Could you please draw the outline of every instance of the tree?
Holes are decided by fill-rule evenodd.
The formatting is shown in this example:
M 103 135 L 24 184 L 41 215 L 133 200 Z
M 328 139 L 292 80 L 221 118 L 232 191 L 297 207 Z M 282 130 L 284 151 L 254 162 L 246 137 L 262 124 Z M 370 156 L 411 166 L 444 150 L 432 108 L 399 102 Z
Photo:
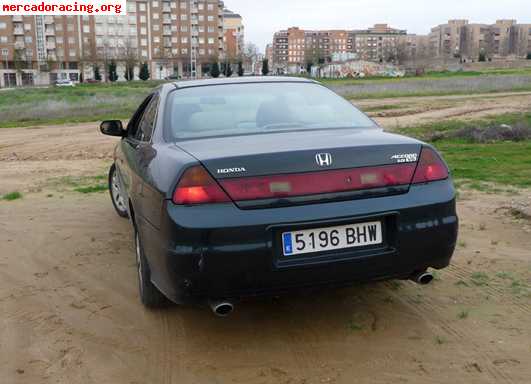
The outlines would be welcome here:
M 226 77 L 231 77 L 233 73 L 232 66 L 230 62 L 226 62 L 225 65 L 225 69 L 224 73 Z
M 219 65 L 217 61 L 214 61 L 211 66 L 210 71 L 210 75 L 214 78 L 218 78 L 220 75 L 220 70 Z
M 101 81 L 102 79 L 99 67 L 98 65 L 94 65 L 93 69 L 94 73 L 94 79 L 98 81 Z
M 262 73 L 265 77 L 266 76 L 269 74 L 269 64 L 268 59 L 263 59 L 262 64 Z
M 134 80 L 134 66 L 130 65 L 131 64 L 126 63 L 125 74 L 125 78 L 127 81 L 131 81 Z
M 25 50 L 24 48 L 18 49 L 20 48 L 16 48 L 14 51 L 13 56 L 14 66 L 17 72 L 21 73 L 22 69 L 26 68 L 26 61 Z
M 125 58 L 125 78 L 129 81 L 134 80 L 134 69 L 138 62 L 138 50 L 134 47 L 131 39 L 128 39 L 122 49 L 122 53 Z
M 141 80 L 146 81 L 150 78 L 150 74 L 148 65 L 145 61 L 141 66 L 140 68 L 139 77 Z
M 108 67 L 109 79 L 112 83 L 113 82 L 117 81 L 118 77 L 117 73 L 117 69 L 116 62 L 113 60 L 111 60 Z
M 240 77 L 244 76 L 244 70 L 242 61 L 240 60 L 238 63 L 238 68 L 237 72 Z

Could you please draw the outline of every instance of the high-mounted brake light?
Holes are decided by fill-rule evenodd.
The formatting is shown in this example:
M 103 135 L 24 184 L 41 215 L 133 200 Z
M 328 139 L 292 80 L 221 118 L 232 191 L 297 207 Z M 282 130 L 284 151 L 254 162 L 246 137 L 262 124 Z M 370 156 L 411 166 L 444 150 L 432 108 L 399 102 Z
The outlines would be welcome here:
M 185 171 L 176 188 L 173 197 L 173 203 L 180 205 L 194 205 L 199 204 L 222 203 L 230 202 L 230 199 L 217 183 L 202 166 L 193 166 Z
M 439 156 L 432 148 L 423 147 L 415 175 L 413 179 L 413 184 L 425 183 L 434 181 L 447 179 L 449 175 L 447 167 Z

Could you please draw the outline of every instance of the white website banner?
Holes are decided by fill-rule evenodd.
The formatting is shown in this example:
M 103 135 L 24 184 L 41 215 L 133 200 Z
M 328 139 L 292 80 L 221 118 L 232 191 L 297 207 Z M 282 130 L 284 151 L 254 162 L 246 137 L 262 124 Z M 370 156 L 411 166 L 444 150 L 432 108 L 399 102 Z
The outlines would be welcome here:
M 126 0 L 0 0 L 0 15 L 126 15 Z

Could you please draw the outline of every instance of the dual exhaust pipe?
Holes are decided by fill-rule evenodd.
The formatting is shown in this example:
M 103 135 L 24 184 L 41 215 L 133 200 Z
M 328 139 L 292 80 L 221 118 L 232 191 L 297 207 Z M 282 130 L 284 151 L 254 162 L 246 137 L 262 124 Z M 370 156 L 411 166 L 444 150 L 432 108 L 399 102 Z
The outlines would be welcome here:
M 230 315 L 234 310 L 234 305 L 232 301 L 226 300 L 219 300 L 215 301 L 210 301 L 209 305 L 212 311 L 216 316 L 221 317 L 226 317 Z M 423 271 L 414 273 L 410 278 L 410 280 L 420 285 L 428 285 L 433 281 L 434 277 L 432 273 L 428 271 Z

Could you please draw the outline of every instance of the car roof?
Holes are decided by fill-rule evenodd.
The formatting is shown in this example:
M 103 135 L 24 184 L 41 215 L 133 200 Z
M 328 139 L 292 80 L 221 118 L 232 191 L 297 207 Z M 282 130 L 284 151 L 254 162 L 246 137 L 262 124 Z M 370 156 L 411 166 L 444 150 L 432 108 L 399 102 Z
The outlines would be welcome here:
M 173 82 L 174 86 L 177 88 L 184 88 L 216 85 L 239 84 L 246 84 L 253 83 L 251 84 L 264 83 L 285 83 L 289 82 L 304 83 L 317 83 L 315 80 L 299 77 L 275 76 L 244 76 L 242 77 L 218 78 L 212 79 L 192 80 Z

